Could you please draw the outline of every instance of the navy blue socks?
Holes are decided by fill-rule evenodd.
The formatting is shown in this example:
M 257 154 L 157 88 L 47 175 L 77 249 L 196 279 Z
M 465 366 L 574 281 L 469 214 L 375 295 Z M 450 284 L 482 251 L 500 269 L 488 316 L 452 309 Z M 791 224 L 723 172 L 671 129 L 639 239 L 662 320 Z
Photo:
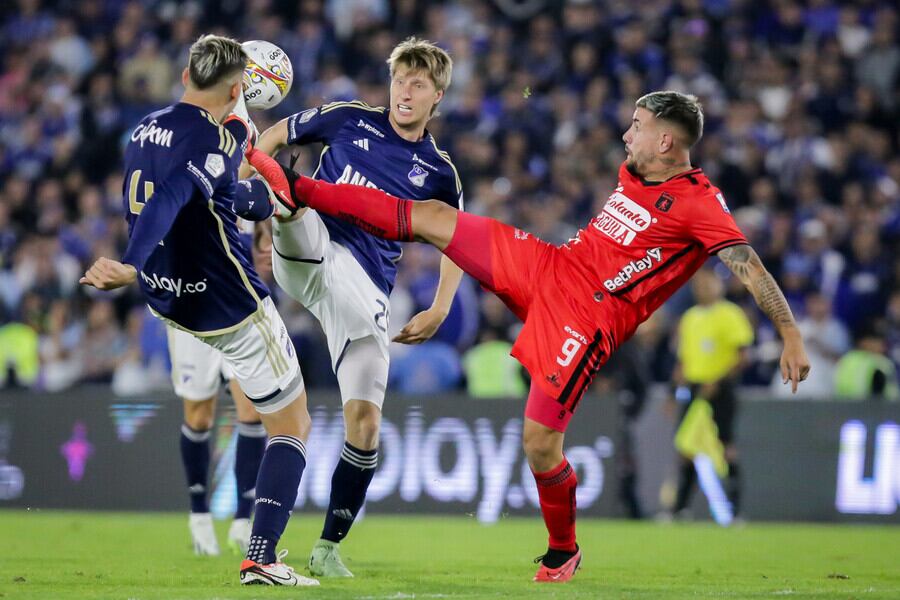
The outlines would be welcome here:
M 253 522 L 250 544 L 246 558 L 262 564 L 268 564 L 276 561 L 276 546 L 288 522 L 295 503 L 302 474 L 306 464 L 306 452 L 304 442 L 295 436 L 279 435 L 271 437 L 260 466 L 256 486 L 256 512 Z
M 364 503 L 367 490 L 373 478 L 377 464 L 377 449 L 367 450 L 360 450 L 345 442 L 340 459 L 335 469 L 332 480 L 330 501 L 321 538 L 337 543 L 341 541 L 347 534 Z
M 210 457 L 209 441 L 211 430 L 199 431 L 191 429 L 187 424 L 183 424 L 181 429 L 180 444 L 180 449 L 190 495 L 191 513 L 208 513 L 207 488 Z
M 234 470 L 237 490 L 237 506 L 234 519 L 245 519 L 250 518 L 254 503 L 256 482 L 260 466 L 266 447 L 266 432 L 264 426 L 259 422 L 253 423 L 239 422 L 237 426 L 238 436 L 236 445 Z

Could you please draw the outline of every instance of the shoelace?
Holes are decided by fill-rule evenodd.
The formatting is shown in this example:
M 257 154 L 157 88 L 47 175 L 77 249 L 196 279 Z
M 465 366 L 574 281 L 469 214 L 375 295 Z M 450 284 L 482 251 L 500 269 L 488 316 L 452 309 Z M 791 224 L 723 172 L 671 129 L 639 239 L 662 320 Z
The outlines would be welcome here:
M 535 558 L 533 562 L 535 563 L 533 564 L 538 564 L 542 563 L 543 559 L 545 558 L 547 554 L 545 553 Z
M 281 549 L 277 554 L 276 563 L 279 563 L 290 572 L 293 573 L 294 571 L 293 567 L 286 565 L 283 560 L 288 554 L 288 549 Z

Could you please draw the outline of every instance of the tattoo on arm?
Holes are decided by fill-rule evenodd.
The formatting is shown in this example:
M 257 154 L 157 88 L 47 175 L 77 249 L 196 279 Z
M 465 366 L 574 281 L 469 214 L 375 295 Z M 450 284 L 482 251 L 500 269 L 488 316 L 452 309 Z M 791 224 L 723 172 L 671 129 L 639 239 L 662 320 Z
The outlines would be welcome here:
M 718 253 L 719 257 L 750 291 L 758 305 L 781 333 L 785 326 L 795 326 L 795 321 L 789 306 L 782 292 L 772 276 L 765 268 L 756 252 L 750 246 L 742 244 L 724 249 Z

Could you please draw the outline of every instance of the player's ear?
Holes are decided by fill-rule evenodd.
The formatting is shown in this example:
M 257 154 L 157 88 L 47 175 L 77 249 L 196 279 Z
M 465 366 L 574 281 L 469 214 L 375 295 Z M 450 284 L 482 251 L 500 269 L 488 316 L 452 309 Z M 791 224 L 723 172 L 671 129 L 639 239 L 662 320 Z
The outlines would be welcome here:
M 673 148 L 675 141 L 673 133 L 670 131 L 663 131 L 660 136 L 659 149 L 659 153 L 665 153 L 669 151 Z
M 188 86 L 190 79 L 189 74 L 189 70 L 187 67 L 183 69 L 182 76 L 182 82 L 185 87 L 189 87 Z
M 442 99 L 444 95 L 444 90 L 437 90 L 435 94 L 435 98 L 434 100 L 433 107 L 435 107 L 439 104 Z

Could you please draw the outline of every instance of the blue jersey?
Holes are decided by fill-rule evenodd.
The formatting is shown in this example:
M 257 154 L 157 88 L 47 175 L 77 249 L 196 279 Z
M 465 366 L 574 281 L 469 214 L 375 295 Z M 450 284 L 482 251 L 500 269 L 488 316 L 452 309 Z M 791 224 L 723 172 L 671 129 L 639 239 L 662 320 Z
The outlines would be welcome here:
M 427 132 L 419 142 L 410 142 L 400 137 L 389 122 L 389 111 L 383 107 L 371 107 L 360 101 L 349 102 L 336 102 L 295 114 L 288 118 L 288 143 L 301 145 L 317 141 L 324 144 L 319 164 L 312 177 L 333 183 L 342 183 L 376 188 L 398 197 L 417 200 L 438 199 L 458 208 L 463 209 L 462 187 L 458 174 L 447 153 L 438 148 L 432 135 Z M 396 263 L 401 255 L 401 245 L 397 242 L 380 239 L 355 226 L 324 214 L 320 214 L 333 240 L 349 249 L 373 281 L 388 296 L 396 279 Z
M 223 127 L 211 115 L 193 104 L 179 103 L 146 116 L 133 131 L 125 151 L 124 198 L 130 240 L 122 261 L 138 269 L 138 282 L 149 305 L 154 312 L 183 329 L 202 335 L 220 334 L 235 329 L 256 312 L 269 292 L 253 269 L 249 251 L 241 240 L 234 211 L 238 168 L 242 159 L 246 133 L 242 125 Z

